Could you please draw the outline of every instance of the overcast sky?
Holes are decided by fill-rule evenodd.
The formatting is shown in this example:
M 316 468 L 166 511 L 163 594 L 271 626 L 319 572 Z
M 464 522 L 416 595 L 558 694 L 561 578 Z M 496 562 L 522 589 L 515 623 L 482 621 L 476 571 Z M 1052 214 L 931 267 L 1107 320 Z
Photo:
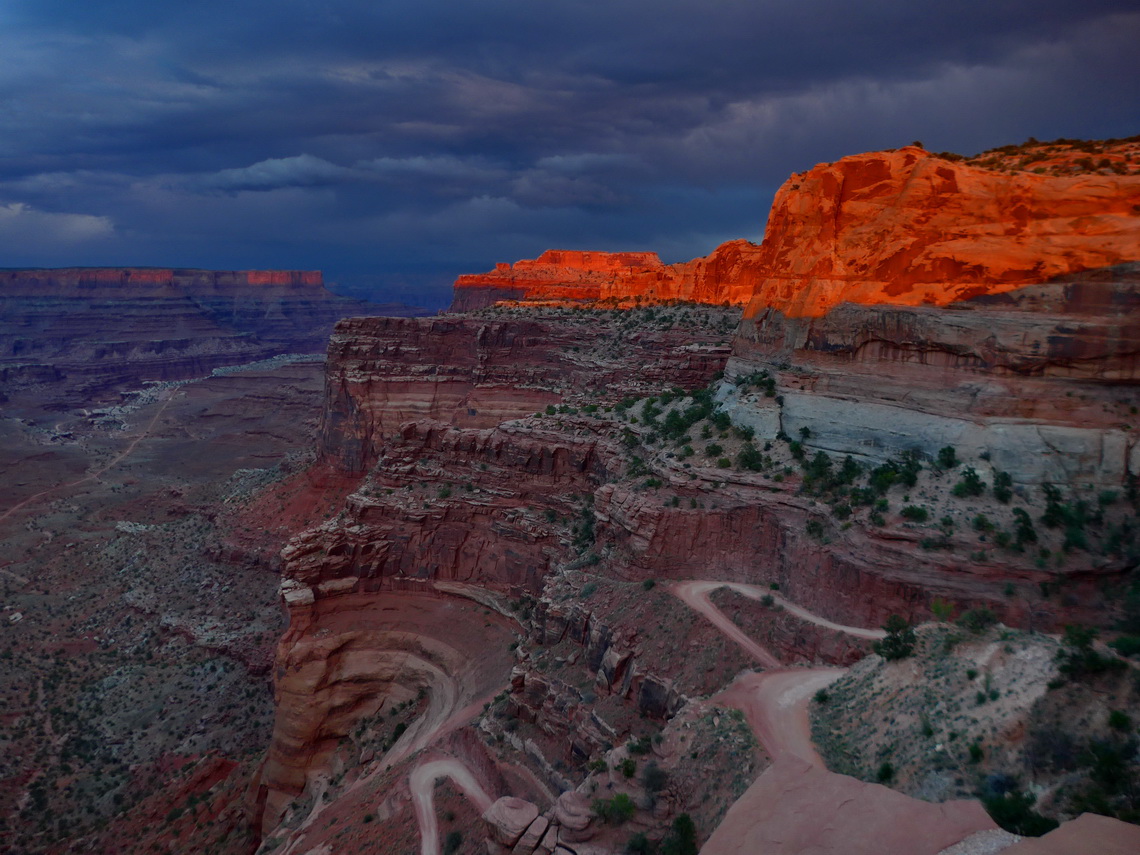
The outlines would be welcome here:
M 1131 136 L 1140 132 L 1140 17 L 1135 0 L 864 0 L 243 0 L 0 0 L 0 266 L 126 265 L 323 269 L 327 280 L 377 290 L 434 307 L 445 303 L 453 276 L 557 248 L 657 250 L 668 262 L 702 255 L 730 237 L 759 240 L 774 191 L 790 173 L 852 153 L 923 141 L 929 149 L 971 153 L 1028 138 Z

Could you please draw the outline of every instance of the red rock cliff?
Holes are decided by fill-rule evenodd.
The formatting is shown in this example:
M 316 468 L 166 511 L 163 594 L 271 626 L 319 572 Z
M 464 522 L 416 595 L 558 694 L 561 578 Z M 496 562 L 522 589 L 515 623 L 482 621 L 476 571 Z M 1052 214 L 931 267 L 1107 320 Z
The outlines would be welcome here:
M 1099 175 L 1053 176 L 1024 172 L 1007 174 L 949 161 L 913 146 L 894 151 L 857 155 L 792 176 L 776 195 L 762 249 L 755 261 L 763 271 L 745 316 L 773 307 L 790 317 L 820 317 L 841 302 L 865 304 L 942 305 L 986 293 L 998 293 L 1082 270 L 1104 267 L 1140 258 L 1140 176 Z
M 1005 172 L 946 158 L 913 146 L 896 150 L 855 155 L 792 176 L 776 194 L 762 246 L 740 240 L 727 242 L 707 257 L 665 266 L 655 254 L 548 251 L 535 260 L 499 265 L 490 273 L 462 276 L 456 281 L 453 311 L 472 310 L 503 300 L 527 302 L 666 301 L 747 304 L 746 317 L 772 307 L 791 317 L 820 317 L 842 302 L 863 304 L 942 305 L 986 293 L 998 293 L 1072 273 L 1140 259 L 1140 175 L 1098 171 L 1061 175 L 1012 170 Z
M 746 241 L 740 240 L 724 244 L 708 257 L 673 265 L 664 265 L 655 252 L 614 253 L 550 250 L 534 260 L 521 260 L 512 265 L 499 263 L 490 273 L 460 276 L 456 281 L 452 311 L 467 311 L 491 305 L 499 301 L 514 301 L 531 303 L 664 302 L 679 300 L 692 302 L 745 304 L 753 293 L 752 259 L 760 248 Z

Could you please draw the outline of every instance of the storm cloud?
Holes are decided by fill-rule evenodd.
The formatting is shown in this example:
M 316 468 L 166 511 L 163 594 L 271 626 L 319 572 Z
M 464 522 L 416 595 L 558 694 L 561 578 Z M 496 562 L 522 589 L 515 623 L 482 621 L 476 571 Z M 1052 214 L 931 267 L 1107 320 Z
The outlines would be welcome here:
M 773 192 L 789 174 L 847 154 L 922 140 L 931 149 L 970 153 L 1027 138 L 1128 136 L 1140 132 L 1140 15 L 1133 2 L 964 0 L 956 3 L 816 0 L 550 2 L 353 0 L 207 0 L 178 6 L 137 0 L 22 0 L 0 8 L 0 266 L 106 264 L 319 268 L 343 286 L 440 306 L 453 275 L 536 254 L 547 248 L 653 249 L 670 261 L 693 257 L 734 236 L 759 240 Z

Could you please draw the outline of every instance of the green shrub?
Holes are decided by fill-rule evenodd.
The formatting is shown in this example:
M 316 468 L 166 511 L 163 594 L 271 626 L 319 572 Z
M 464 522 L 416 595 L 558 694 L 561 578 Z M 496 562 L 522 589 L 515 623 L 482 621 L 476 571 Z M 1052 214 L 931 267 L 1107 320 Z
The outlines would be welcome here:
M 877 770 L 876 775 L 876 780 L 883 784 L 890 782 L 894 777 L 895 771 L 893 766 L 890 762 L 884 761 Z
M 592 806 L 593 813 L 605 822 L 611 824 L 620 824 L 632 818 L 636 810 L 635 806 L 630 796 L 624 793 L 619 793 L 610 799 L 598 799 L 593 801 Z
M 945 622 L 950 620 L 952 616 L 954 608 L 953 604 L 936 596 L 932 601 L 930 607 L 931 613 L 938 621 Z
M 889 616 L 883 627 L 887 634 L 885 638 L 874 643 L 873 650 L 888 661 L 898 660 L 910 656 L 913 651 L 916 640 L 914 630 L 904 618 L 896 614 Z
M 750 471 L 760 471 L 764 469 L 764 461 L 763 454 L 751 442 L 747 442 L 742 447 L 738 455 L 737 460 L 738 466 L 742 469 Z
M 953 495 L 957 497 L 973 497 L 982 495 L 985 491 L 985 484 L 981 480 L 977 472 L 972 468 L 968 468 L 964 470 L 962 478 L 954 487 L 952 491 Z
M 688 813 L 682 813 L 674 821 L 669 834 L 663 839 L 660 851 L 662 855 L 697 855 L 698 851 L 697 838 L 695 824 Z
M 955 449 L 951 446 L 945 446 L 938 451 L 937 458 L 937 462 L 940 468 L 947 470 L 951 469 L 958 465 L 958 461 Z
M 1012 497 L 1012 477 L 1006 472 L 998 470 L 994 472 L 993 494 L 998 501 L 1004 504 L 1008 504 Z
M 1120 710 L 1111 710 L 1108 719 L 1108 723 L 1111 728 L 1124 732 L 1128 732 L 1132 730 L 1133 724 L 1131 717 L 1126 713 Z
M 928 520 L 929 514 L 925 508 L 914 505 L 908 505 L 903 508 L 900 513 L 903 518 L 915 522 L 924 522 Z
M 656 793 L 662 791 L 667 786 L 668 780 L 668 774 L 655 763 L 652 762 L 647 765 L 643 774 L 643 783 L 648 793 Z
M 636 761 L 631 758 L 626 758 L 621 761 L 619 768 L 625 778 L 632 778 L 636 774 L 637 766 Z
M 1109 642 L 1109 646 L 1114 649 L 1121 655 L 1127 657 L 1134 657 L 1140 654 L 1140 635 L 1123 635 L 1113 641 Z
M 1127 666 L 1125 662 L 1114 657 L 1101 655 L 1092 645 L 1099 633 L 1094 628 L 1071 624 L 1066 626 L 1061 649 L 1057 654 L 1059 669 L 1063 674 L 1076 677 L 1088 674 L 1094 674 Z

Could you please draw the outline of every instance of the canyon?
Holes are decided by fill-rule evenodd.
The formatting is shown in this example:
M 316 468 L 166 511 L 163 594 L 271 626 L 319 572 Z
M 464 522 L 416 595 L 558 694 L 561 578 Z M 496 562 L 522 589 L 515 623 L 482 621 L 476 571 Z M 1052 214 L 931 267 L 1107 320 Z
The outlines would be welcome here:
M 344 316 L 375 311 L 391 314 L 414 314 L 420 311 L 401 305 L 370 306 L 362 301 L 338 297 L 324 287 L 320 271 L 251 270 L 241 271 L 141 268 L 61 268 L 0 271 L 0 392 L 10 407 L 51 397 L 60 408 L 117 400 L 119 390 L 139 387 L 145 381 L 174 381 L 203 376 L 216 368 L 252 362 L 285 353 L 323 353 L 332 324 Z
M 1106 790 L 1076 758 L 1027 766 L 1037 734 L 1063 720 L 1075 744 L 1119 750 L 1125 776 L 1139 773 L 1111 712 L 1132 708 L 1134 665 L 1097 643 L 1106 671 L 1062 674 L 1055 659 L 1066 624 L 1096 627 L 1115 644 L 1137 593 L 1140 375 L 1140 183 L 1132 140 L 1099 146 L 1107 164 L 1084 162 L 1087 146 L 1039 144 L 963 159 L 910 147 L 849 157 L 792 176 L 777 194 L 762 245 L 732 240 L 701 260 L 665 265 L 654 252 L 557 251 L 458 279 L 451 313 L 437 317 L 346 317 L 318 331 L 345 307 L 308 276 L 59 275 L 52 288 L 121 294 L 121 305 L 145 306 L 148 287 L 178 296 L 214 360 L 234 337 L 232 371 L 177 356 L 159 368 L 155 348 L 127 360 L 170 375 L 93 417 L 59 405 L 59 423 L 9 418 L 2 530 L 11 546 L 0 641 L 31 677 L 11 678 L 4 695 L 13 768 L 0 792 L 13 851 L 146 851 L 153 847 L 234 853 L 435 852 L 601 855 L 619 852 L 841 851 L 954 853 L 973 842 L 989 851 L 1078 851 L 1082 834 L 1129 852 L 1139 845 L 1126 796 Z M 1015 774 L 1062 827 L 1036 842 L 1001 830 L 974 795 Z M 56 353 L 57 401 L 137 387 L 144 374 L 85 376 Z M 142 736 L 113 692 L 130 668 L 169 734 Z M 54 645 L 87 633 L 96 680 L 64 675 Z M 892 615 L 920 629 L 911 659 L 880 656 Z M 36 712 L 50 690 L 52 745 L 96 743 L 128 748 L 43 754 Z M 53 388 L 27 362 L 13 368 L 12 401 Z M 324 361 L 282 357 L 308 341 L 293 311 L 328 341 Z M 979 686 L 984 700 L 953 712 L 969 726 L 937 718 Z M 129 644 L 93 627 L 121 625 L 125 607 L 133 614 Z M 190 719 L 180 709 L 216 709 L 226 700 L 225 721 Z M 35 809 L 42 801 L 79 828 L 53 827 Z M 225 294 L 275 294 L 240 311 Z M 968 616 L 989 615 L 977 641 Z

